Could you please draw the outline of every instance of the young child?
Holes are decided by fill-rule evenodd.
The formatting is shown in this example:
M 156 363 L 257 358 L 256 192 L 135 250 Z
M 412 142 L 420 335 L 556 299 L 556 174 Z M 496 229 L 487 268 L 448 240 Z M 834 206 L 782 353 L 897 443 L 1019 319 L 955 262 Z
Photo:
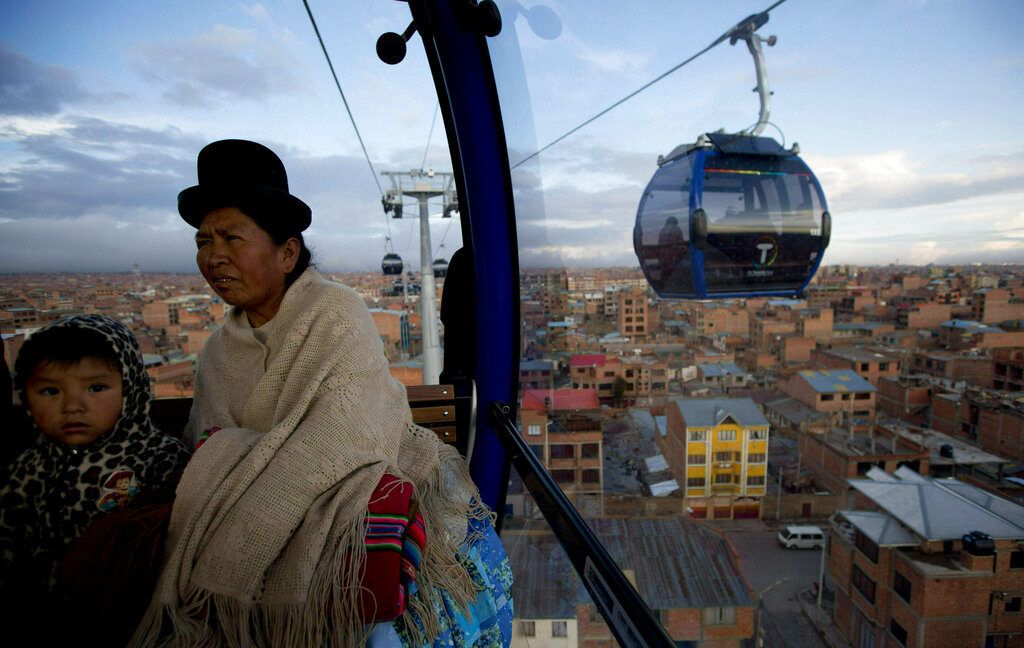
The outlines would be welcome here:
M 48 597 L 55 583 L 55 569 L 76 539 L 96 516 L 131 507 L 136 498 L 164 491 L 169 500 L 189 457 L 185 444 L 159 431 L 149 419 L 149 381 L 138 342 L 123 324 L 99 315 L 69 317 L 40 330 L 24 343 L 15 365 L 15 384 L 39 434 L 39 440 L 8 467 L 9 481 L 0 488 L 0 605 L 9 604 L 24 608 Z

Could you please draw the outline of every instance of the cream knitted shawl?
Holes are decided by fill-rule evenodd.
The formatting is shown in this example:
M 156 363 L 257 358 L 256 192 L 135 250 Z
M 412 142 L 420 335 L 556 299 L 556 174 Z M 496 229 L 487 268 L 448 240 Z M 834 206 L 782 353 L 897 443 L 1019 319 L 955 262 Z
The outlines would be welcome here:
M 139 645 L 223 646 L 341 646 L 361 643 L 366 637 L 357 613 L 358 576 L 365 557 L 363 519 L 371 493 L 386 470 L 413 483 L 429 535 L 418 578 L 422 598 L 409 603 L 427 622 L 426 639 L 436 632 L 430 598 L 442 587 L 464 604 L 475 598 L 475 587 L 458 559 L 458 548 L 466 539 L 466 520 L 486 516 L 462 458 L 429 431 L 413 425 L 403 386 L 391 377 L 381 343 L 367 308 L 354 290 L 327 280 L 309 268 L 287 291 L 278 313 L 267 325 L 266 345 L 257 340 L 242 309 L 233 308 L 225 324 L 209 338 L 202 355 L 188 433 L 193 435 L 215 426 L 222 428 L 196 452 L 178 487 L 168 538 L 165 562 L 151 605 L 133 640 Z

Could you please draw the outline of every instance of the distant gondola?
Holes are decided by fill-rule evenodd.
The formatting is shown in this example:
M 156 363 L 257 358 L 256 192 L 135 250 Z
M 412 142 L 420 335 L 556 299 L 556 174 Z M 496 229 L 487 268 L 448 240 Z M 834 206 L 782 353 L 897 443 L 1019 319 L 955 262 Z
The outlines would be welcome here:
M 433 269 L 433 274 L 435 278 L 444 278 L 446 275 L 448 267 L 448 262 L 442 258 L 434 259 L 432 267 Z
M 647 281 L 662 298 L 707 298 L 723 296 L 791 295 L 799 293 L 813 277 L 829 241 L 831 224 L 823 193 L 815 176 L 794 150 L 787 150 L 770 138 L 716 133 L 705 135 L 694 145 L 679 147 L 658 161 L 659 166 L 640 200 L 634 231 L 634 248 Z
M 387 276 L 394 275 L 401 275 L 404 267 L 402 259 L 398 254 L 392 253 L 386 253 L 382 261 L 382 268 L 383 274 Z

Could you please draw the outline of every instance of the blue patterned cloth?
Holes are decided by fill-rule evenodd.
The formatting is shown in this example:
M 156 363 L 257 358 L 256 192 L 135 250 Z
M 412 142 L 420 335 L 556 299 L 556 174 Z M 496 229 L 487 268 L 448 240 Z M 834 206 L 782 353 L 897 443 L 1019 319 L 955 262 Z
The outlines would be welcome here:
M 469 615 L 464 614 L 447 593 L 442 591 L 433 604 L 440 623 L 441 631 L 432 644 L 425 645 L 436 647 L 472 646 L 478 648 L 507 647 L 511 640 L 513 612 L 512 589 L 512 574 L 507 555 L 497 535 L 488 520 L 472 520 L 469 529 L 480 533 L 482 537 L 471 543 L 463 545 L 461 549 L 463 563 L 476 583 L 483 588 L 469 607 Z M 372 648 L 408 648 L 414 646 L 403 621 L 399 619 L 393 622 L 377 624 L 370 635 L 366 645 Z M 412 595 L 419 595 L 413 585 Z

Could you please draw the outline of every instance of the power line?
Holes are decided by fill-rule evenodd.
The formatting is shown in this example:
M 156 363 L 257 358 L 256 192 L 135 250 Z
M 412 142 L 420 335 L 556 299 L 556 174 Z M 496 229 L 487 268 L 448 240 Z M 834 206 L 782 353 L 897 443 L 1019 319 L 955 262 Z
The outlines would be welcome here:
M 353 115 L 343 91 L 331 60 L 307 0 L 302 0 L 328 65 L 332 76 L 360 145 L 379 193 L 383 199 L 384 193 L 373 164 L 370 158 Z M 387 214 L 384 215 L 389 241 L 391 234 Z
M 709 51 L 729 38 L 733 30 L 755 16 L 751 16 L 727 31 L 703 49 L 612 104 L 524 158 L 510 168 L 514 169 L 533 158 L 604 115 L 681 68 Z M 787 0 L 779 0 L 757 15 L 767 14 Z

